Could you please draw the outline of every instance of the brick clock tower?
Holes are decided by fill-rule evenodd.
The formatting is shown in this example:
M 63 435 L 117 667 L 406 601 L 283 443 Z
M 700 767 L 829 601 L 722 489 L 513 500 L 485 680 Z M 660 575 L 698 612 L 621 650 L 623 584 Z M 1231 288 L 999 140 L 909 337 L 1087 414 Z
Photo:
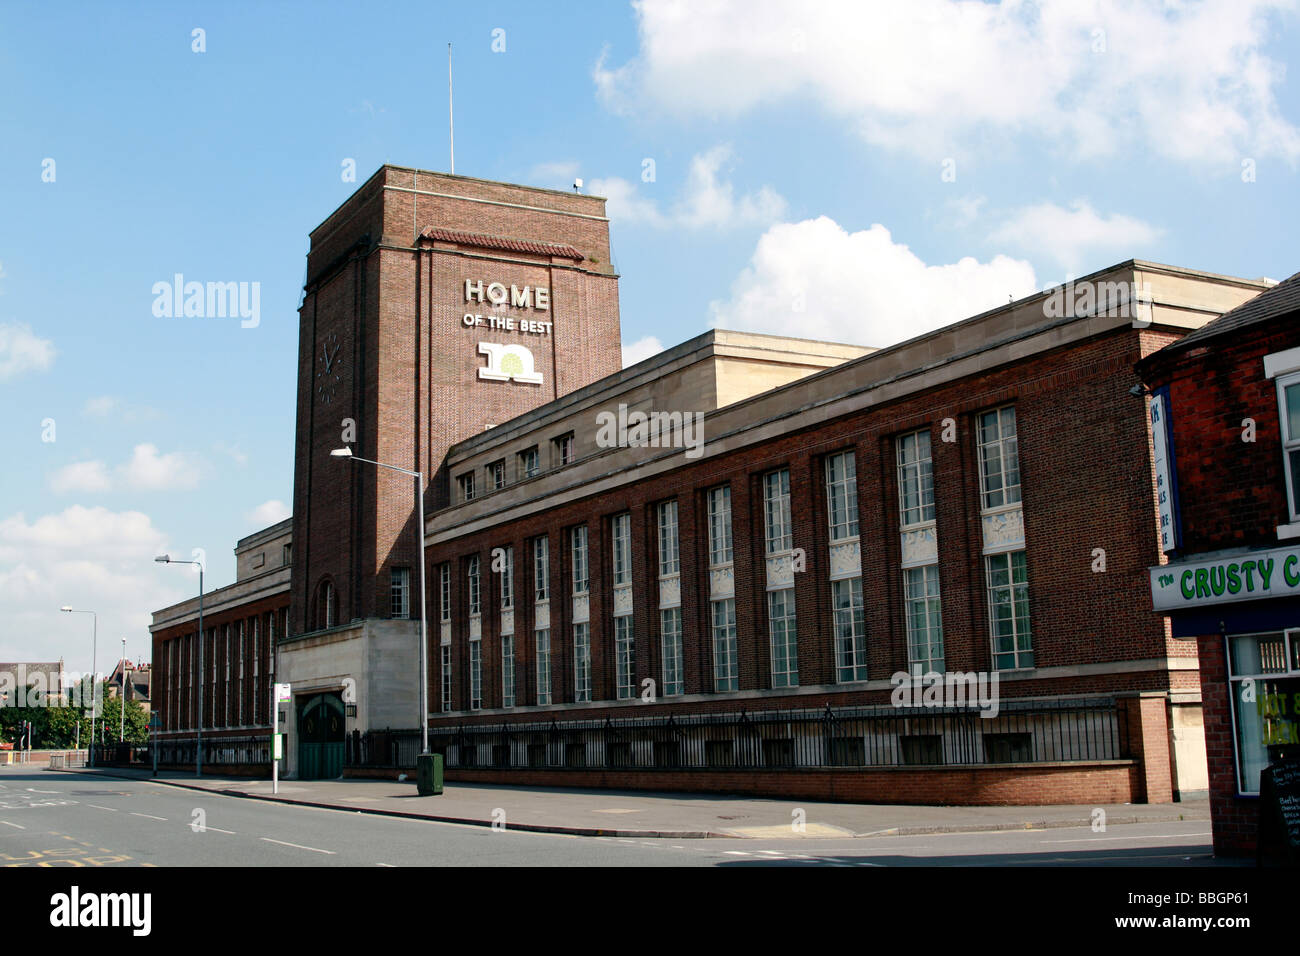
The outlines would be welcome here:
M 621 369 L 617 279 L 612 266 L 604 199 L 384 165 L 310 235 L 306 283 L 300 312 L 290 628 L 293 635 L 391 615 L 391 571 L 408 568 L 411 602 L 418 602 L 418 561 L 414 480 L 401 474 L 329 455 L 346 444 L 358 456 L 426 474 L 425 509 L 430 513 L 450 501 L 444 458 L 449 446 Z

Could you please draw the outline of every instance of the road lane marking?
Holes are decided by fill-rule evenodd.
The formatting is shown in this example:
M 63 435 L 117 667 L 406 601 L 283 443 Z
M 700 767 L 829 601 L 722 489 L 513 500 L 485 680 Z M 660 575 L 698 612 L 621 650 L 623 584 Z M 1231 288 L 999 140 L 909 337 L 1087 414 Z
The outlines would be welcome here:
M 20 829 L 26 829 L 25 827 L 6 821 L 0 821 L 0 823 L 3 823 L 8 826 Z
M 131 812 L 131 815 L 152 819 L 160 821 L 166 822 L 167 818 L 141 813 L 135 812 Z
M 208 825 L 204 827 L 204 831 L 213 831 L 225 834 L 232 835 L 236 835 L 234 831 L 230 831 Z
M 87 804 L 87 806 L 111 812 L 117 812 L 117 808 L 110 808 L 98 805 Z
M 336 855 L 336 852 L 282 841 L 270 838 L 263 837 L 259 839 L 264 841 L 295 848 L 331 855 Z
M 1102 837 L 1080 839 L 1058 840 L 1040 840 L 1039 843 L 1047 844 L 1122 841 L 1130 841 L 1148 839 L 1181 839 L 1189 837 L 1212 836 L 1212 831 L 1181 834 Z
M 375 865 L 379 867 L 391 868 L 395 868 L 395 865 L 391 864 L 383 863 L 382 862 Z

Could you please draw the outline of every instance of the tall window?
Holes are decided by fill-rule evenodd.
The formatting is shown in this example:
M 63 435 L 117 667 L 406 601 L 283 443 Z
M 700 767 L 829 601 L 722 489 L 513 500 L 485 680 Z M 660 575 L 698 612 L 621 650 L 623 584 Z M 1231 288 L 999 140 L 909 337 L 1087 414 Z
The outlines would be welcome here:
M 832 594 L 836 648 L 837 680 L 841 682 L 863 681 L 867 679 L 867 654 L 861 577 L 832 581 Z
M 771 654 L 772 686 L 776 688 L 798 686 L 798 669 L 795 600 L 793 588 L 768 592 L 768 604 Z
M 1284 455 L 1284 467 L 1287 484 L 1289 513 L 1291 522 L 1300 521 L 1300 373 L 1278 377 L 1281 436 Z
M 498 460 L 488 465 L 488 472 L 490 487 L 494 490 L 500 490 L 504 488 L 506 483 L 505 460 Z
M 462 500 L 467 501 L 473 500 L 475 496 L 475 476 L 473 472 L 469 472 L 459 477 L 459 482 L 462 496 Z
M 502 706 L 506 708 L 515 706 L 515 672 L 514 639 L 513 635 L 504 635 L 501 639 Z
M 898 438 L 897 449 L 901 506 L 901 523 L 904 528 L 933 521 L 935 514 L 930 438 L 930 431 L 923 430 Z
M 500 606 L 503 610 L 513 607 L 513 546 L 508 546 L 503 549 L 504 553 L 500 578 Z
M 544 536 L 533 540 L 533 558 L 535 603 L 548 601 L 549 589 L 549 539 Z
M 661 651 L 663 666 L 663 685 L 662 692 L 665 697 L 684 694 L 684 678 L 682 636 L 682 617 L 680 608 L 661 609 Z
M 572 529 L 572 565 L 573 593 L 576 595 L 588 593 L 588 551 L 587 530 L 586 526 L 580 526 Z
M 733 552 L 731 498 L 729 485 L 709 490 L 707 494 L 710 566 L 719 566 L 731 563 L 733 559 Z
M 479 555 L 474 555 L 469 558 L 467 575 L 469 596 L 469 615 L 481 615 L 480 565 Z
M 482 672 L 481 641 L 476 640 L 470 642 L 469 648 L 470 652 L 470 710 L 476 710 L 481 709 L 482 703 Z
M 537 700 L 537 705 L 549 705 L 551 701 L 551 667 L 550 630 L 546 628 L 540 628 L 535 631 L 535 649 Z
M 658 507 L 659 549 L 659 575 L 664 576 L 680 573 L 678 513 L 678 504 L 676 500 L 662 503 Z
M 939 591 L 938 566 L 929 565 L 905 570 L 906 607 L 909 665 L 914 673 L 940 672 L 944 671 L 944 653 Z
M 825 461 L 828 505 L 829 537 L 831 542 L 858 537 L 858 516 L 856 470 L 854 454 L 850 451 L 827 457 Z
M 793 549 L 791 522 L 789 476 L 788 468 L 764 475 L 766 542 L 766 553 L 770 555 L 787 552 Z
M 1020 551 L 986 556 L 990 617 L 992 630 L 994 667 L 999 670 L 1034 667 L 1029 618 L 1026 552 Z
M 635 697 L 635 655 L 631 615 L 624 615 L 614 618 L 614 631 L 615 641 L 617 698 L 621 700 Z
M 574 666 L 575 702 L 591 702 L 591 665 L 589 624 L 585 622 L 573 624 L 574 640 Z
M 522 478 L 530 478 L 540 474 L 540 469 L 539 452 L 537 446 L 533 446 L 519 453 L 519 471 Z
M 440 583 L 440 621 L 449 621 L 451 616 L 451 568 L 449 563 L 444 563 L 439 567 Z
M 615 516 L 611 522 L 611 529 L 613 556 L 613 582 L 615 586 L 631 584 L 630 514 L 624 513 Z
M 995 509 L 1021 502 L 1021 493 L 1015 410 L 1012 406 L 979 415 L 979 454 L 984 510 Z
M 560 465 L 566 465 L 574 462 L 574 434 L 571 432 L 558 437 L 554 439 L 558 461 Z
M 409 596 L 410 569 L 405 567 L 390 568 L 390 582 L 391 616 L 397 619 L 405 619 L 410 617 Z
M 714 658 L 714 689 L 718 692 L 738 690 L 738 657 L 735 604 L 734 598 L 711 602 Z
M 318 591 L 317 628 L 332 628 L 335 624 L 335 596 L 333 584 L 327 579 L 320 583 Z
M 450 645 L 442 645 L 441 650 L 441 675 L 442 711 L 446 713 L 452 711 L 452 650 Z

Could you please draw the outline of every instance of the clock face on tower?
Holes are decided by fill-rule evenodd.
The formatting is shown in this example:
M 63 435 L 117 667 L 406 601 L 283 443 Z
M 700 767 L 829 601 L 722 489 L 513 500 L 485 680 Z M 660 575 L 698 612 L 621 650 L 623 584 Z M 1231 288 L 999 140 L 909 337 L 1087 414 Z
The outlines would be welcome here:
M 329 404 L 337 397 L 342 380 L 342 370 L 343 362 L 340 356 L 341 346 L 336 333 L 330 333 L 322 342 L 317 357 L 317 394 L 323 404 Z

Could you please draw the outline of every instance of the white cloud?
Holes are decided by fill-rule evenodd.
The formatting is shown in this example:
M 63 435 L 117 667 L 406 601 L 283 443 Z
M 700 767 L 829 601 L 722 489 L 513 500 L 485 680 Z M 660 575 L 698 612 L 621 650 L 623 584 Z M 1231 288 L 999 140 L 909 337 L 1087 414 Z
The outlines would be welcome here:
M 87 400 L 83 408 L 83 414 L 93 417 L 105 418 L 121 407 L 121 400 L 115 397 L 106 395 L 94 397 Z
M 1090 260 L 1095 262 L 1098 257 L 1126 259 L 1135 257 L 1142 246 L 1155 242 L 1162 234 L 1162 230 L 1141 220 L 1121 214 L 1101 215 L 1085 200 L 1079 199 L 1071 203 L 1069 209 L 1047 202 L 1019 209 L 989 235 L 990 241 L 1048 255 L 1069 272 L 1079 272 Z
M 119 467 L 118 472 L 124 483 L 129 487 L 140 490 L 161 490 L 190 489 L 196 487 L 200 477 L 198 464 L 187 454 L 179 452 L 160 454 L 156 446 L 144 443 L 135 446 L 131 460 Z
M 246 520 L 260 528 L 266 527 L 280 522 L 292 514 L 291 510 L 283 501 L 272 499 L 261 504 L 245 515 Z
M 22 323 L 0 323 L 0 383 L 26 372 L 47 370 L 53 362 L 55 351 L 51 341 L 40 338 L 33 333 L 31 327 Z
M 733 156 L 732 148 L 724 143 L 692 158 L 684 187 L 669 209 L 664 212 L 654 200 L 642 197 L 634 184 L 619 177 L 593 180 L 590 184 L 591 193 L 607 197 L 607 212 L 615 223 L 644 223 L 658 227 L 676 227 L 692 229 L 723 228 L 754 224 L 766 225 L 780 218 L 786 211 L 786 200 L 768 186 L 762 186 L 757 191 L 737 196 L 734 185 L 721 175 L 729 170 Z
M 228 456 L 237 464 L 242 467 L 246 465 L 248 461 L 248 455 L 241 450 L 238 446 L 225 443 L 226 442 L 218 441 L 213 443 L 213 450 Z
M 167 538 L 144 513 L 73 506 L 59 513 L 48 514 L 29 522 L 22 512 L 0 520 L 0 659 L 65 659 L 68 670 L 89 670 L 91 659 L 91 622 L 82 614 L 59 614 L 59 608 L 64 605 L 98 611 L 99 665 L 112 661 L 120 637 L 128 638 L 128 654 L 148 658 L 150 613 L 189 596 L 188 582 L 180 572 L 161 573 L 151 558 L 167 550 Z
M 1282 115 L 1276 95 L 1285 77 L 1285 67 L 1262 53 L 1277 13 L 1294 9 L 1294 0 L 1212 0 L 1196 4 L 1151 0 L 1099 0 L 1092 4 L 913 0 L 907 3 L 865 3 L 849 0 L 794 5 L 781 0 L 635 0 L 640 39 L 638 56 L 612 69 L 603 54 L 592 72 L 598 95 L 614 110 L 641 113 L 647 108 L 713 120 L 805 96 L 837 120 L 849 122 L 867 141 L 907 150 L 936 161 L 990 136 L 1030 134 L 1046 137 L 1061 153 L 1077 157 L 1131 151 L 1136 145 L 1190 164 L 1236 164 L 1242 156 L 1277 155 L 1295 165 L 1300 158 L 1300 131 Z
M 111 489 L 112 483 L 105 463 L 98 459 L 70 464 L 60 469 L 51 476 L 49 484 L 52 490 L 57 493 L 80 492 L 106 492 Z
M 1035 291 L 1037 286 L 1031 264 L 999 254 L 986 264 L 967 256 L 952 264 L 927 265 L 905 245 L 894 241 L 886 227 L 877 224 L 866 230 L 850 233 L 825 216 L 812 220 L 773 226 L 760 238 L 749 266 L 734 281 L 728 301 L 710 303 L 713 326 L 884 347 L 973 315 Z
M 622 343 L 622 361 L 624 369 L 665 350 L 662 344 L 657 337 L 647 336 L 630 343 Z

